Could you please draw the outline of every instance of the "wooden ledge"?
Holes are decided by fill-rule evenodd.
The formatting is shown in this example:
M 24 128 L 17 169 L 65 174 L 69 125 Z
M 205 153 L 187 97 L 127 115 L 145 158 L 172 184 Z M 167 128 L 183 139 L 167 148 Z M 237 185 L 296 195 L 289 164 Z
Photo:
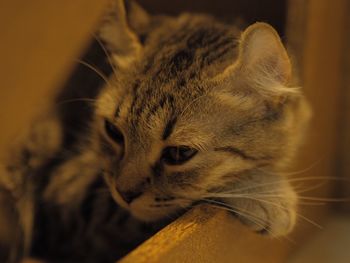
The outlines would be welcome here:
M 125 257 L 118 262 L 123 263 L 150 263 L 199 262 L 207 263 L 218 262 L 222 263 L 229 262 L 249 263 L 256 262 L 285 262 L 288 253 L 294 246 L 287 238 L 275 239 L 262 236 L 252 232 L 248 228 L 244 226 L 225 211 L 203 205 L 190 211 L 186 214 L 166 227 L 141 245 Z

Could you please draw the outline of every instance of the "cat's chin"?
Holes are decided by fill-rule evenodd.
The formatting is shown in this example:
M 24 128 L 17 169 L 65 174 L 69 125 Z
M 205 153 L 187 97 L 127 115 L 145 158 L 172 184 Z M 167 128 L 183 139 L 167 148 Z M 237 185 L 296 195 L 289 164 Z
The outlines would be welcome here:
M 135 202 L 131 203 L 129 207 L 128 208 L 129 212 L 136 218 L 144 222 L 154 222 L 163 220 L 168 218 L 177 213 L 179 209 L 173 208 L 155 208 L 151 206 L 142 200 L 136 200 Z
M 154 211 L 150 211 L 137 209 L 129 209 L 129 210 L 132 215 L 132 216 L 141 221 L 150 223 L 152 222 L 156 222 L 164 219 L 167 218 L 168 214 L 164 213 L 155 213 Z
M 154 222 L 162 220 L 168 218 L 173 214 L 178 212 L 179 209 L 169 208 L 151 208 L 147 202 L 149 198 L 148 196 L 145 196 L 139 200 L 136 200 L 129 205 L 123 201 L 123 200 L 117 193 L 112 191 L 112 196 L 115 202 L 121 207 L 130 212 L 132 216 L 141 221 L 146 222 Z

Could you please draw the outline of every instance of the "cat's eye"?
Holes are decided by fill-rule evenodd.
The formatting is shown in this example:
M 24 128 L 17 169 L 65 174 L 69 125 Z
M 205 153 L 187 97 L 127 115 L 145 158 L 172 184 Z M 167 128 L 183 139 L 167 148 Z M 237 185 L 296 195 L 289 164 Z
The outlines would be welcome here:
M 171 147 L 167 147 L 163 150 L 161 160 L 170 165 L 178 165 L 183 163 L 189 160 L 194 156 L 195 156 L 198 151 L 196 149 L 186 146 L 169 146 Z
M 114 124 L 107 120 L 105 120 L 104 127 L 107 134 L 112 140 L 119 144 L 123 144 L 124 142 L 124 137 L 122 133 Z

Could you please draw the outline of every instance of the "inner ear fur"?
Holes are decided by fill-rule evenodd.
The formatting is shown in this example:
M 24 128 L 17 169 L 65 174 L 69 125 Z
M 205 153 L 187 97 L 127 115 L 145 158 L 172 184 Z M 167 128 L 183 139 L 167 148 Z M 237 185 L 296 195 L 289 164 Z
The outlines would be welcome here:
M 271 81 L 279 83 L 283 85 L 287 84 L 291 80 L 292 69 L 290 61 L 286 51 L 276 31 L 269 25 L 265 23 L 255 23 L 247 28 L 242 34 L 239 47 L 239 52 L 238 65 L 242 71 L 251 74 L 251 77 L 257 77 L 270 79 Z
M 150 18 L 146 12 L 137 4 L 133 1 L 113 0 L 108 7 L 108 11 L 104 16 L 98 31 L 98 35 L 103 41 L 106 44 L 107 48 L 112 54 L 113 59 L 117 66 L 122 68 L 126 67 L 139 56 L 142 51 L 142 47 L 137 32 L 143 32 L 149 22 Z
M 226 68 L 224 72 L 214 78 L 214 79 L 226 92 L 247 94 L 253 93 L 258 94 L 271 101 L 277 101 L 277 103 L 283 101 L 288 97 L 300 94 L 299 87 L 294 87 L 290 85 L 292 72 L 292 67 L 286 51 L 276 31 L 268 24 L 259 22 L 248 27 L 241 35 L 238 48 L 238 58 L 230 66 Z

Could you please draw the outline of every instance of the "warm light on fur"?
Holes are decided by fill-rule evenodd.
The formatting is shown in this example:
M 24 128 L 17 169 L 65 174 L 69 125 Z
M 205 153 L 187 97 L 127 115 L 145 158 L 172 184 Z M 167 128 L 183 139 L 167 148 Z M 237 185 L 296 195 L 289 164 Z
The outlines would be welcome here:
M 297 196 L 283 172 L 293 157 L 301 141 L 311 112 L 299 87 L 291 86 L 292 67 L 286 51 L 276 31 L 266 23 L 255 23 L 242 32 L 237 26 L 220 23 L 208 15 L 182 14 L 177 17 L 151 16 L 133 1 L 127 6 L 120 0 L 111 5 L 99 28 L 98 35 L 108 51 L 108 57 L 114 69 L 108 78 L 86 62 L 81 62 L 99 76 L 107 83 L 93 96 L 79 100 L 90 103 L 79 116 L 74 110 L 62 113 L 63 105 L 52 104 L 52 109 L 34 125 L 17 146 L 15 142 L 9 157 L 0 168 L 0 188 L 0 202 L 9 212 L 0 221 L 13 222 L 11 231 L 0 230 L 0 242 L 9 243 L 9 232 L 16 233 L 8 249 L 14 260 L 30 253 L 31 246 L 40 255 L 71 255 L 83 258 L 82 251 L 96 260 L 114 260 L 126 253 L 115 251 L 115 242 L 122 242 L 124 238 L 134 247 L 152 233 L 145 231 L 145 224 L 173 218 L 200 202 L 226 209 L 255 231 L 275 236 L 285 235 L 291 231 L 296 221 Z M 180 163 L 181 149 L 184 156 Z

